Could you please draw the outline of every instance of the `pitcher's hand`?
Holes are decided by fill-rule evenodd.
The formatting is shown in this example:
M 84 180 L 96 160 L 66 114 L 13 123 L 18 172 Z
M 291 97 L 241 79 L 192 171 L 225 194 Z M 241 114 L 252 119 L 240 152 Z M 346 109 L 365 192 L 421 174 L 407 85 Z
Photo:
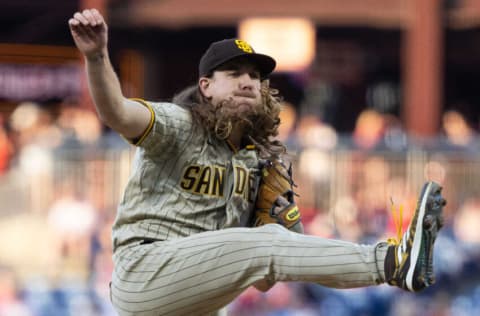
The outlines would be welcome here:
M 96 9 L 87 9 L 80 12 L 76 12 L 68 22 L 71 33 L 75 43 L 80 52 L 85 55 L 86 58 L 93 57 L 98 54 L 106 52 L 108 37 L 107 29 L 108 29 L 103 17 Z

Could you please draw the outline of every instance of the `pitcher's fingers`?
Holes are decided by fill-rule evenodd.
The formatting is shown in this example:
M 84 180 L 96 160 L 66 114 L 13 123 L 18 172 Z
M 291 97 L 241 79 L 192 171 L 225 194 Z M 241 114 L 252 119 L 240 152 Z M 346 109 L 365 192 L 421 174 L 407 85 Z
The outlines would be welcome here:
M 71 32 L 76 34 L 79 36 L 83 36 L 85 33 L 85 28 L 86 28 L 79 20 L 72 18 L 68 20 L 69 26 Z
M 87 9 L 82 12 L 83 17 L 88 21 L 90 25 L 95 26 L 97 25 L 97 22 L 91 11 Z
M 84 15 L 78 12 L 77 11 L 74 15 L 74 18 L 78 20 L 82 25 L 88 25 L 89 23 L 87 19 L 83 16 Z
M 102 25 L 100 24 L 104 23 L 104 19 L 102 15 L 101 15 L 97 9 L 91 9 L 91 13 L 95 19 L 97 23 L 97 25 Z
M 77 20 L 73 18 L 71 18 L 68 20 L 68 24 L 72 27 L 75 27 L 81 24 L 80 23 L 78 20 Z

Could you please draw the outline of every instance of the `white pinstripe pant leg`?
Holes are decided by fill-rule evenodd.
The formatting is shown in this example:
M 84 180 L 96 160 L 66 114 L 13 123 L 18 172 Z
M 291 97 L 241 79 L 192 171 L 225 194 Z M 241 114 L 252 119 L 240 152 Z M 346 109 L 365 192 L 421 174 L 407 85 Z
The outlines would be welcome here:
M 115 268 L 112 279 L 112 302 L 120 315 L 202 315 L 214 312 L 229 303 L 244 290 L 256 281 L 264 279 L 274 281 L 300 281 L 313 282 L 330 287 L 341 288 L 350 288 L 380 284 L 384 278 L 383 266 L 387 247 L 383 244 L 365 246 L 343 241 L 333 240 L 293 233 L 278 225 L 266 225 L 258 228 L 235 228 L 197 234 L 185 238 L 136 246 L 119 250 L 114 254 Z

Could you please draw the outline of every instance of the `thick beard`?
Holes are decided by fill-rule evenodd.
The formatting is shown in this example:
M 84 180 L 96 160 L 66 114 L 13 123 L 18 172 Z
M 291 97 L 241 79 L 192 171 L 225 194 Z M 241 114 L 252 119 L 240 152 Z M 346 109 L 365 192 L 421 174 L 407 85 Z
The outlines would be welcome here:
M 253 126 L 253 122 L 258 114 L 257 109 L 259 108 L 259 104 L 252 106 L 248 112 L 237 112 L 238 105 L 235 101 L 231 100 L 224 100 L 215 106 L 215 132 L 218 137 L 222 139 L 225 139 L 229 137 L 231 133 L 234 126 L 241 126 L 245 129 L 252 128 Z

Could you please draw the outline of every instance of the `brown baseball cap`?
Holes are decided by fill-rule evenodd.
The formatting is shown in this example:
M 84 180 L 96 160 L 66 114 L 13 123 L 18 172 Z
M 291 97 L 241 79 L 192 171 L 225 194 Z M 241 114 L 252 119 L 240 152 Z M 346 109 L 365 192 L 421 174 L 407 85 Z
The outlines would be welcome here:
M 208 75 L 221 65 L 237 57 L 244 56 L 255 65 L 257 66 L 262 79 L 265 79 L 274 69 L 276 65 L 276 61 L 270 56 L 256 53 L 249 43 L 242 40 L 233 38 L 235 39 L 227 39 L 215 42 L 211 44 L 200 60 L 199 67 L 199 75 L 200 77 Z

